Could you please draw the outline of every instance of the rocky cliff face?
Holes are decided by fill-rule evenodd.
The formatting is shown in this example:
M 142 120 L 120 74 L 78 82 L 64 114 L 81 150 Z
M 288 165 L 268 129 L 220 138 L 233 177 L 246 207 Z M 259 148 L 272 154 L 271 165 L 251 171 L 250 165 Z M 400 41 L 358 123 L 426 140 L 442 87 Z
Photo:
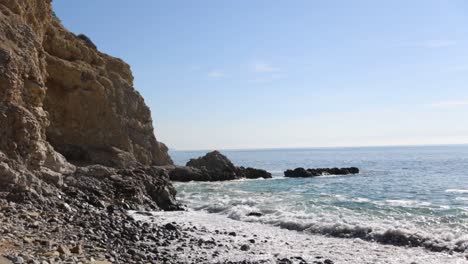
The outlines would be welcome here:
M 129 66 L 123 61 L 97 51 L 92 44 L 66 30 L 52 14 L 50 0 L 0 0 L 0 158 L 2 170 L 45 171 L 68 172 L 74 169 L 69 163 L 83 165 L 96 163 L 114 167 L 126 167 L 139 164 L 146 165 L 166 165 L 172 163 L 165 145 L 157 141 L 154 136 L 150 112 L 143 99 L 133 87 L 133 77 Z
M 129 66 L 121 60 L 99 52 L 89 39 L 83 36 L 77 36 L 65 29 L 53 14 L 50 0 L 0 0 L 0 191 L 7 190 L 13 186 L 27 186 L 27 188 L 44 190 L 46 183 L 61 184 L 64 176 L 75 174 L 76 166 L 84 166 L 96 164 L 117 168 L 172 164 L 165 145 L 157 141 L 154 135 L 150 111 L 140 94 L 133 87 L 133 77 Z

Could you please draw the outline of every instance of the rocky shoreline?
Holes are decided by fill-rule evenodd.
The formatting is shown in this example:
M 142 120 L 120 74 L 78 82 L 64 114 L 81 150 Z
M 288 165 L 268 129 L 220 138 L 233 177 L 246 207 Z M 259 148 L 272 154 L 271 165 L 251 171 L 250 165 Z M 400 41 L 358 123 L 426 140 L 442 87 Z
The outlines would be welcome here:
M 175 211 L 185 209 L 175 199 L 176 191 L 172 185 L 170 179 L 174 172 L 182 168 L 205 173 L 212 180 L 221 180 L 221 176 L 229 179 L 271 177 L 269 173 L 258 169 L 236 167 L 224 156 L 216 151 L 198 159 L 198 163 L 188 167 L 166 166 L 142 166 L 124 169 L 95 165 L 74 168 L 73 173 L 48 173 L 37 186 L 18 184 L 13 177 L 18 174 L 12 172 L 9 176 L 3 172 L 0 176 L 10 180 L 2 182 L 0 197 L 0 263 L 4 264 L 41 263 L 39 264 L 66 263 L 186 263 L 187 259 L 181 260 L 177 250 L 170 247 L 176 243 L 186 246 L 201 246 L 199 240 L 192 237 L 186 232 L 170 223 L 145 223 L 137 221 L 128 214 L 128 210 L 136 210 L 144 216 L 156 211 Z M 194 254 L 192 263 L 209 263 L 203 254 Z M 190 174 L 184 174 L 184 180 L 193 180 Z
M 31 263 L 35 264 L 70 263 L 92 263 L 97 264 L 120 263 L 212 263 L 213 257 L 224 254 L 229 251 L 236 250 L 245 254 L 244 260 L 235 259 L 215 263 L 272 263 L 268 261 L 251 261 L 250 244 L 262 242 L 255 240 L 257 235 L 251 233 L 251 238 L 244 237 L 246 242 L 241 245 L 229 244 L 223 239 L 217 240 L 217 235 L 228 237 L 235 237 L 236 233 L 230 230 L 228 226 L 213 238 L 205 240 L 193 235 L 193 231 L 210 233 L 202 228 L 194 225 L 182 225 L 174 223 L 165 223 L 157 219 L 151 222 L 137 220 L 138 216 L 152 217 L 152 213 L 145 211 L 135 211 L 132 217 L 127 210 L 118 209 L 111 210 L 90 206 L 82 208 L 76 204 L 72 204 L 59 208 L 46 205 L 40 206 L 31 202 L 23 204 L 8 202 L 2 198 L 0 210 L 0 264 L 13 264 Z M 277 263 L 319 263 L 331 264 L 335 262 L 328 259 L 307 262 L 299 256 L 277 257 Z M 181 256 L 182 251 L 190 253 Z

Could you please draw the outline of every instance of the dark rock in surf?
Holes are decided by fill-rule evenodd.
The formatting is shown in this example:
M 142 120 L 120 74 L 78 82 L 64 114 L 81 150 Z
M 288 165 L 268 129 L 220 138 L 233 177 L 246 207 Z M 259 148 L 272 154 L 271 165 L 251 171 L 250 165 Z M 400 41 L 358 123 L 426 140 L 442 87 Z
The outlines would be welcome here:
M 309 169 L 305 169 L 301 167 L 291 170 L 289 169 L 284 172 L 285 177 L 314 177 L 326 175 L 341 175 L 358 174 L 360 170 L 356 167 L 342 168 L 323 168 Z
M 308 177 L 315 176 L 308 171 L 303 168 L 300 167 L 293 170 L 289 170 L 289 169 L 284 172 L 285 177 Z
M 257 212 L 251 212 L 247 214 L 247 216 L 251 216 L 260 217 L 264 214 Z
M 229 159 L 218 151 L 212 151 L 201 157 L 195 159 L 191 159 L 186 165 L 188 167 L 193 167 L 199 169 L 205 169 L 209 171 L 218 172 L 236 172 L 237 169 Z
M 244 244 L 244 245 L 241 246 L 240 250 L 245 251 L 251 250 L 250 249 L 250 247 L 249 246 Z
M 223 181 L 240 179 L 244 178 L 251 179 L 263 178 L 267 179 L 273 177 L 270 173 L 264 170 L 252 168 L 237 167 L 225 156 L 218 151 L 214 151 L 208 153 L 204 156 L 195 159 L 191 159 L 185 166 L 177 166 L 167 167 L 170 178 L 173 181 L 179 181 L 183 182 L 194 181 Z
M 250 167 L 247 168 L 241 167 L 239 168 L 238 169 L 239 172 L 244 178 L 251 179 L 265 178 L 264 179 L 272 178 L 272 177 L 271 173 L 270 173 L 265 170 L 252 168 Z

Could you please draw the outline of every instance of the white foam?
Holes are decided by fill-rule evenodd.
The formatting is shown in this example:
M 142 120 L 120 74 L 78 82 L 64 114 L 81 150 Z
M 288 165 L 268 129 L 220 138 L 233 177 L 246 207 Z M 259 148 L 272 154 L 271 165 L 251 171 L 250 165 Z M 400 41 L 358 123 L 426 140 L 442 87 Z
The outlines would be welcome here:
M 185 212 L 154 212 L 152 217 L 136 214 L 132 215 L 139 220 L 149 221 L 153 218 L 156 223 L 163 224 L 170 222 L 175 222 L 180 225 L 188 227 L 195 225 L 197 229 L 188 232 L 193 236 L 208 240 L 214 240 L 230 246 L 229 251 L 222 253 L 218 256 L 212 256 L 211 252 L 204 255 L 208 257 L 207 263 L 221 263 L 228 260 L 235 261 L 240 261 L 244 260 L 253 261 L 263 260 L 267 263 L 276 263 L 277 259 L 283 257 L 300 256 L 310 263 L 314 262 L 316 256 L 321 256 L 322 260 L 327 258 L 332 260 L 336 263 L 386 263 L 390 264 L 397 263 L 412 263 L 410 262 L 433 264 L 468 264 L 463 255 L 458 253 L 451 254 L 434 252 L 430 252 L 421 248 L 409 248 L 386 245 L 364 241 L 360 239 L 342 239 L 310 234 L 283 229 L 258 223 L 251 223 L 229 219 L 222 215 L 208 213 L 197 211 L 189 211 Z M 192 254 L 200 254 L 198 249 L 180 252 L 181 260 Z M 250 251 L 246 252 L 239 249 L 240 245 L 248 243 L 250 247 Z M 236 232 L 237 236 L 222 235 L 223 231 Z M 307 228 L 307 225 L 301 226 L 296 222 L 291 222 L 290 225 L 295 225 L 300 229 Z M 458 243 L 466 243 L 466 237 L 460 237 Z M 256 243 L 249 243 L 248 239 L 254 239 Z M 216 234 L 215 230 L 219 230 L 221 234 Z M 179 245 L 173 244 L 174 250 Z M 208 251 L 212 249 L 200 249 Z M 397 235 L 399 231 L 394 231 Z
M 385 200 L 386 203 L 393 206 L 402 206 L 406 207 L 419 206 L 429 206 L 432 204 L 428 202 L 422 202 L 410 200 Z
M 445 190 L 445 192 L 452 193 L 467 193 L 468 195 L 468 190 L 466 189 L 449 189 Z

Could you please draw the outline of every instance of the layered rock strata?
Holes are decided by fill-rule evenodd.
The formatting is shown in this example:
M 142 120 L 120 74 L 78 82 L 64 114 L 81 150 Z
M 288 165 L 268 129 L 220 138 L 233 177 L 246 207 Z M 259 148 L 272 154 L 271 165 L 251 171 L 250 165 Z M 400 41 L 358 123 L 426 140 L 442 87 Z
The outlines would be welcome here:
M 170 183 L 150 166 L 167 165 L 173 164 L 165 145 L 157 141 L 154 135 L 151 114 L 142 97 L 133 87 L 133 78 L 129 65 L 120 59 L 99 52 L 89 38 L 81 34 L 77 36 L 64 28 L 53 13 L 50 0 L 0 0 L 0 192 L 9 192 L 20 189 L 42 195 L 55 195 L 64 191 L 63 187 L 70 177 L 97 177 L 91 172 L 84 173 L 79 167 L 100 164 L 111 168 L 128 169 L 141 167 L 142 173 L 136 173 L 135 184 L 140 187 L 146 197 L 151 197 L 155 194 L 148 185 L 154 184 L 156 188 L 171 188 Z M 122 171 L 114 171 L 106 177 L 127 175 Z

